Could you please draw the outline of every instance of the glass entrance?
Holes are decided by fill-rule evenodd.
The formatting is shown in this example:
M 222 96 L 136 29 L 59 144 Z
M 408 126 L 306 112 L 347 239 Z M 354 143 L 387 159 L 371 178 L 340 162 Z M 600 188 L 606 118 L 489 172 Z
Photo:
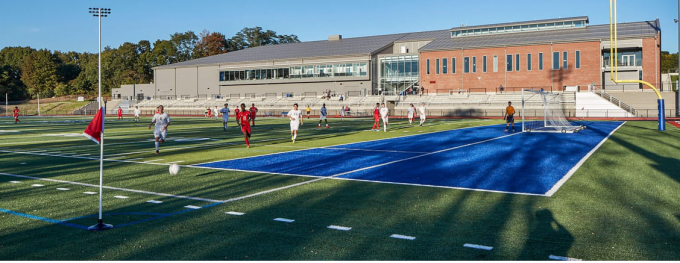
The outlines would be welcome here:
M 410 55 L 408 56 L 399 56 L 383 57 L 379 59 L 379 92 L 386 95 L 397 95 L 402 92 L 408 92 L 408 89 L 418 85 L 418 72 L 419 68 L 418 57 L 417 55 Z

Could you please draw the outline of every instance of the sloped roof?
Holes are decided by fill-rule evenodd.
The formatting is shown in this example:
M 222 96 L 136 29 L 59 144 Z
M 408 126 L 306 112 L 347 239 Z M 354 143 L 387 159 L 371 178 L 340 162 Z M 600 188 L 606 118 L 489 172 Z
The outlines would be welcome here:
M 552 23 L 558 22 L 581 21 L 587 21 L 589 20 L 587 16 L 577 16 L 579 17 L 574 17 L 560 18 L 552 19 L 536 20 L 516 22 L 512 22 L 493 24 L 479 25 L 473 26 L 455 27 L 449 30 L 451 31 L 460 30 L 471 30 L 485 28 L 500 27 L 511 26 L 531 24 Z
M 495 34 L 477 36 L 439 38 L 424 46 L 419 51 L 450 50 L 493 47 L 512 46 L 536 44 L 589 41 L 596 41 L 600 39 L 608 41 L 610 36 L 608 23 L 605 25 L 592 25 L 587 27 L 581 28 L 558 29 L 541 31 Z M 658 21 L 643 21 L 645 22 L 621 23 L 618 24 L 618 38 L 623 39 L 637 37 L 653 37 L 659 29 Z

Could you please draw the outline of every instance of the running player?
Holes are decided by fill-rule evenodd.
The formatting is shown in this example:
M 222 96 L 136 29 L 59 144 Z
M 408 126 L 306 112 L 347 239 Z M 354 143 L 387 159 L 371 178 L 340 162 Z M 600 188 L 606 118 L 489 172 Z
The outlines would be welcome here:
M 217 107 L 215 105 L 213 112 L 215 120 L 217 120 L 219 115 L 219 112 Z
M 506 113 L 504 117 L 504 120 L 506 120 L 506 128 L 504 132 L 508 132 L 509 125 L 512 124 L 512 128 L 514 133 L 515 131 L 514 120 L 514 116 L 515 110 L 513 106 L 511 100 L 510 102 L 509 100 L 508 105 L 506 108 Z
M 252 105 L 249 110 L 251 114 L 252 127 L 253 126 L 255 126 L 255 121 L 256 115 L 258 111 L 258 109 L 256 108 L 254 103 L 252 103 Z
M 320 110 L 320 117 L 318 127 L 319 130 L 321 128 L 321 124 L 322 120 L 325 121 L 326 127 L 328 130 L 329 128 L 327 121 L 327 109 L 324 102 L 324 104 Z
M 345 120 L 344 119 L 345 113 L 345 108 L 346 107 L 342 106 L 340 111 L 341 121 Z
M 374 124 L 372 130 L 373 131 L 379 131 L 380 123 L 380 107 L 379 109 L 380 104 L 378 103 L 376 103 L 376 107 L 374 109 L 374 115 L 373 113 L 374 119 Z
M 225 132 L 227 129 L 227 124 L 230 111 L 230 110 L 227 103 L 225 103 L 224 106 L 220 111 L 222 114 L 223 124 L 223 128 Z
M 293 143 L 295 143 L 300 123 L 301 124 L 303 124 L 303 120 L 301 111 L 298 109 L 298 105 L 299 104 L 295 103 L 293 109 L 288 112 L 287 116 L 289 117 L 290 121 L 290 125 L 292 138 L 291 138 Z
M 20 110 L 15 105 L 15 109 L 13 111 L 13 115 L 15 120 L 15 124 L 20 121 L 18 117 L 19 117 Z
M 306 113 L 308 117 L 309 120 L 310 116 L 311 109 L 309 105 L 308 106 L 306 109 Z
M 408 109 L 407 118 L 408 116 L 409 125 L 413 126 L 412 125 L 412 122 L 414 118 L 415 112 L 416 110 L 413 104 L 410 104 L 409 108 Z
M 237 119 L 241 120 L 239 122 L 241 126 L 241 131 L 243 132 L 246 144 L 247 144 L 247 148 L 250 148 L 249 141 L 249 140 L 251 136 L 251 132 L 250 121 L 251 113 L 245 109 L 245 104 L 243 103 L 240 105 L 241 109 L 238 114 Z
M 383 129 L 385 133 L 387 131 L 388 117 L 389 117 L 388 115 L 389 111 L 384 102 L 381 105 L 380 113 L 383 123 Z
M 207 113 L 206 111 L 206 116 L 207 118 L 211 118 L 212 112 L 211 108 L 209 107 L 207 107 L 206 109 Z
M 135 106 L 134 115 L 134 120 L 135 122 L 139 122 L 139 118 L 141 111 L 138 107 L 139 106 Z
M 171 120 L 167 113 L 164 113 L 164 107 L 161 105 L 156 108 L 158 112 L 154 115 L 150 124 L 149 125 L 149 129 L 155 124 L 154 134 L 155 140 L 155 144 L 156 154 L 159 154 L 159 143 L 163 143 L 166 138 L 167 134 L 167 128 L 170 124 Z
M 119 121 L 120 120 L 123 118 L 122 115 L 122 110 L 120 106 L 117 111 L 117 115 Z
M 240 110 L 238 104 L 234 111 L 235 113 L 236 120 L 237 126 L 237 128 L 239 128 L 241 124 L 240 125 L 240 120 L 239 116 Z
M 418 109 L 419 113 L 420 122 L 420 126 L 422 126 L 426 119 L 426 111 L 425 104 L 424 102 L 420 105 L 422 106 Z

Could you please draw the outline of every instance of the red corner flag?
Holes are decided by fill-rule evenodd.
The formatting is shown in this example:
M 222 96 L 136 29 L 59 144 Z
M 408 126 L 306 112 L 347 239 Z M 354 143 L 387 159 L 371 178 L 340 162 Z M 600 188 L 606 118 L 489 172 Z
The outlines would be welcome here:
M 84 136 L 99 144 L 101 140 L 101 134 L 103 130 L 103 123 L 102 108 L 100 108 L 88 126 L 83 133 Z

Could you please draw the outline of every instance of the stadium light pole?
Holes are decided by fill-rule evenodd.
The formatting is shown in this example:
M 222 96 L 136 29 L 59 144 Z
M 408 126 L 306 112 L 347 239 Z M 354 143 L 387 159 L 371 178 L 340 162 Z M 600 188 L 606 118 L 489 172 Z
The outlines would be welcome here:
M 99 209 L 99 215 L 97 224 L 89 227 L 88 230 L 92 231 L 96 231 L 107 230 L 113 228 L 112 225 L 103 223 L 102 211 L 103 179 L 103 158 L 104 136 L 104 128 L 103 130 L 104 123 L 102 123 L 102 129 L 101 133 L 100 142 L 100 174 Z M 98 89 L 98 100 L 99 108 L 102 109 L 102 95 L 101 91 L 102 81 L 101 73 L 102 69 L 101 62 L 101 18 L 106 17 L 111 13 L 111 9 L 107 8 L 89 8 L 89 13 L 98 18 L 99 24 L 99 50 Z M 102 122 L 104 121 L 105 109 L 103 109 L 102 114 Z

